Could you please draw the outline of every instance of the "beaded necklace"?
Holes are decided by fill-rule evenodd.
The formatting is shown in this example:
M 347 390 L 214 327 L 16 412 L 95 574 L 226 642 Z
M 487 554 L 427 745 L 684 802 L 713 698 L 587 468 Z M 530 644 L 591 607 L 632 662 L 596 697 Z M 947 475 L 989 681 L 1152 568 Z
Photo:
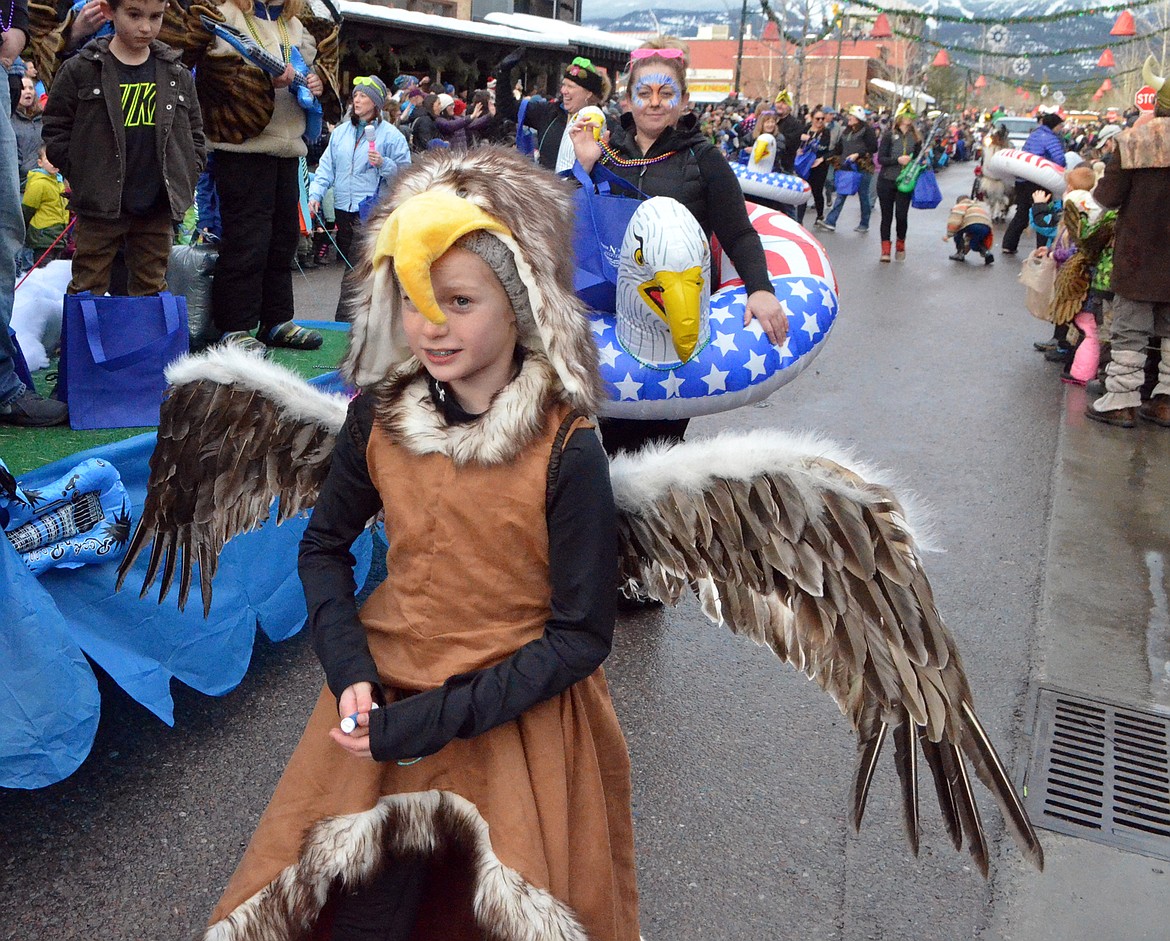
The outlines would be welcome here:
M 619 156 L 607 143 L 600 143 L 603 162 L 609 163 L 623 167 L 641 167 L 648 166 L 662 162 L 675 155 L 678 151 L 674 150 L 664 153 L 653 158 L 627 158 Z
M 280 36 L 280 48 L 283 61 L 287 64 L 291 61 L 291 44 L 284 19 L 279 15 L 275 21 L 270 19 L 267 21 L 276 23 Z M 252 14 L 245 13 L 245 22 L 250 34 L 257 44 L 263 48 L 265 44 L 255 28 Z
M 6 33 L 12 29 L 15 16 L 15 9 L 17 4 L 17 0 L 11 0 L 7 22 L 0 21 L 0 33 Z

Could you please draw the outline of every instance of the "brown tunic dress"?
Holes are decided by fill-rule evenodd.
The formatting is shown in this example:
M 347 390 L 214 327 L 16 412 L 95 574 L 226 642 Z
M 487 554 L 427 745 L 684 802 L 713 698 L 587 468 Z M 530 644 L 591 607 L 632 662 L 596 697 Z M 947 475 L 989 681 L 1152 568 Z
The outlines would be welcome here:
M 455 739 L 439 751 L 412 764 L 378 763 L 350 756 L 328 738 L 338 722 L 336 699 L 326 687 L 236 873 L 213 914 L 209 939 L 261 937 L 252 926 L 287 926 L 290 938 L 310 934 L 331 890 L 360 883 L 386 854 L 445 855 L 466 864 L 447 894 L 432 887 L 418 924 L 415 937 L 588 938 L 600 941 L 635 941 L 639 939 L 630 804 L 629 759 L 601 668 L 591 676 L 508 722 L 472 739 Z M 375 424 L 367 450 L 367 467 L 385 505 L 389 576 L 361 610 L 369 645 L 386 690 L 417 691 L 437 688 L 450 676 L 495 665 L 541 634 L 551 613 L 545 487 L 553 439 L 567 408 L 551 409 L 544 431 L 512 461 L 495 465 L 456 463 L 443 453 L 418 454 L 394 442 Z

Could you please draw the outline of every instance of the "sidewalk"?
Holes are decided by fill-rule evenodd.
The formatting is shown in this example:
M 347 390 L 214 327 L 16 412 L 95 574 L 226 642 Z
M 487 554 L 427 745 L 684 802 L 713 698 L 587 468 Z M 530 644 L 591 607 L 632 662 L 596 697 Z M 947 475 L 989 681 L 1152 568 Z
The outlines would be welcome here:
M 1170 431 L 1144 422 L 1131 431 L 1103 426 L 1084 418 L 1085 390 L 1069 386 L 1052 483 L 1053 500 L 1043 592 L 1038 620 L 1035 683 L 1170 716 L 1170 625 L 1166 605 L 1166 560 L 1170 553 Z M 1152 941 L 1170 938 L 1170 862 L 1042 829 L 1047 864 L 1044 874 L 1005 867 L 1002 888 L 1008 897 L 996 909 L 989 936 L 1006 941 L 1078 941 L 1092 938 L 1113 941 Z

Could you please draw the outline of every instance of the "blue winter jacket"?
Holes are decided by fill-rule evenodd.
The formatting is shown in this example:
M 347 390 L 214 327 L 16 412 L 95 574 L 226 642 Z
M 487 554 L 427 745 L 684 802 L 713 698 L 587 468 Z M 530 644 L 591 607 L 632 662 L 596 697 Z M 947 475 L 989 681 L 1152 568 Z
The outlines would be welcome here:
M 354 125 L 347 114 L 332 132 L 328 146 L 321 159 L 309 190 L 309 199 L 321 201 L 329 188 L 333 187 L 335 209 L 357 213 L 360 202 L 376 193 L 380 181 L 389 182 L 401 167 L 409 165 L 411 161 L 410 150 L 405 137 L 394 125 L 384 120 L 378 120 L 375 126 L 374 145 L 384 158 L 381 167 L 376 169 L 369 162 L 369 148 L 361 127 Z
M 1023 146 L 1023 151 L 1047 158 L 1062 167 L 1066 165 L 1064 144 L 1061 137 L 1045 125 L 1039 125 L 1030 134 Z

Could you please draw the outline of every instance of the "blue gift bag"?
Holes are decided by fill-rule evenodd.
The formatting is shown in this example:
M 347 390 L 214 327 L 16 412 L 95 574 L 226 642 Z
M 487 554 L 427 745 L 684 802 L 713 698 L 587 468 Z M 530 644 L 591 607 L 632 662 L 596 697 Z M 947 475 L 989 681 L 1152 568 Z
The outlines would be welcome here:
M 816 148 L 812 146 L 804 146 L 799 150 L 794 162 L 794 170 L 797 175 L 807 180 L 817 156 Z
M 941 203 L 942 197 L 934 172 L 929 169 L 924 169 L 919 176 L 913 191 L 911 202 L 912 208 L 923 209 L 934 209 Z
M 587 301 L 595 310 L 615 310 L 618 261 L 620 250 L 628 224 L 641 201 L 647 198 L 639 189 L 603 168 L 594 171 L 602 182 L 596 184 L 576 162 L 572 172 L 581 185 L 575 195 L 574 257 L 577 271 L 592 276 L 603 291 L 594 291 Z M 612 194 L 619 190 L 627 192 L 632 198 Z
M 166 381 L 163 373 L 167 364 L 189 350 L 186 298 L 167 293 L 140 297 L 98 297 L 85 293 L 64 297 L 58 396 L 68 403 L 72 429 L 88 429 L 156 426 Z
M 842 169 L 836 171 L 834 177 L 834 187 L 837 194 L 843 196 L 854 195 L 859 191 L 860 187 L 862 174 L 859 171 L 850 169 Z

